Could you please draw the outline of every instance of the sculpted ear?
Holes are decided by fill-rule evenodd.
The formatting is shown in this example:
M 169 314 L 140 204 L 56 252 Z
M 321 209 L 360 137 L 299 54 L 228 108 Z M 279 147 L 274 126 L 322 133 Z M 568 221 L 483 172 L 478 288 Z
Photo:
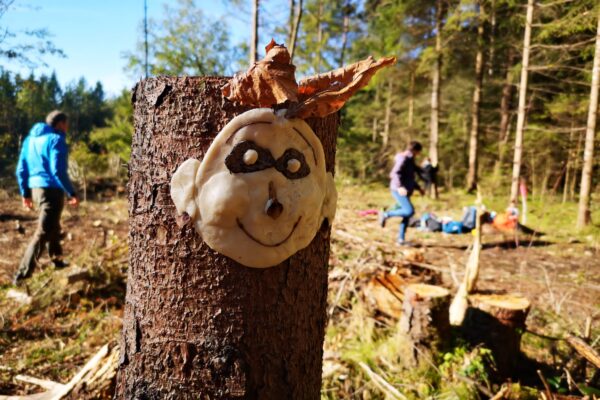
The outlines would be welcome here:
M 195 182 L 196 174 L 200 165 L 200 161 L 193 159 L 189 159 L 180 165 L 171 180 L 170 191 L 171 197 L 176 207 L 178 214 L 182 214 L 185 212 L 194 220 L 197 218 L 198 208 L 195 201 L 196 193 L 196 187 Z
M 326 175 L 325 193 L 325 197 L 322 209 L 322 215 L 323 219 L 327 219 L 330 225 L 331 225 L 335 216 L 337 200 L 337 191 L 335 185 L 334 179 L 332 173 L 328 172 Z

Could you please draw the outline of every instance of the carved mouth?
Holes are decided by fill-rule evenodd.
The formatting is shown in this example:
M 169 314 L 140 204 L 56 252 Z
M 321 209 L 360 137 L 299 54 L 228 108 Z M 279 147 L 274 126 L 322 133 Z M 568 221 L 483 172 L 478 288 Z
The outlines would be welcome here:
M 257 243 L 263 246 L 268 247 L 276 247 L 284 243 L 291 237 L 299 223 L 301 219 L 301 215 L 293 226 L 292 230 L 289 233 L 284 239 L 276 243 L 272 244 L 265 243 L 259 239 L 253 236 L 244 226 L 241 221 L 237 217 L 236 220 L 238 226 L 248 237 Z

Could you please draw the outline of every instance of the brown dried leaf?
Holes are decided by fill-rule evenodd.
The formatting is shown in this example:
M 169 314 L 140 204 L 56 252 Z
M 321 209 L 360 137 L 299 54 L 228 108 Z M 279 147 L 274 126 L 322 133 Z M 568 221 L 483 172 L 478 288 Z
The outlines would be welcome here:
M 367 85 L 372 76 L 380 69 L 395 63 L 396 57 L 385 57 L 375 62 L 372 56 L 364 60 L 330 72 L 306 78 L 300 81 L 298 91 L 299 103 L 293 105 L 289 108 L 286 116 L 305 119 L 311 117 L 323 117 L 339 110 L 352 95 L 362 88 Z
M 295 67 L 291 62 L 290 56 L 285 46 L 277 44 L 272 40 L 266 47 L 266 54 L 265 58 L 255 63 L 247 72 L 234 76 L 222 90 L 225 97 L 232 101 L 236 101 L 246 105 L 258 107 L 268 107 L 288 101 L 293 102 L 297 101 L 298 86 L 295 77 Z

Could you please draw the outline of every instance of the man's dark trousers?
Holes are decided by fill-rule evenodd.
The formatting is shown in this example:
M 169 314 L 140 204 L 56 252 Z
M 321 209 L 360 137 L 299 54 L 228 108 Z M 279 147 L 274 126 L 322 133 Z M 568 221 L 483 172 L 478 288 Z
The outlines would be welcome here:
M 52 188 L 32 188 L 32 197 L 34 202 L 40 211 L 38 225 L 32 239 L 27 248 L 15 277 L 15 282 L 22 279 L 30 277 L 45 246 L 47 246 L 49 255 L 52 260 L 60 259 L 62 255 L 62 249 L 60 243 L 61 229 L 60 224 L 60 220 L 64 204 L 64 193 L 62 189 Z

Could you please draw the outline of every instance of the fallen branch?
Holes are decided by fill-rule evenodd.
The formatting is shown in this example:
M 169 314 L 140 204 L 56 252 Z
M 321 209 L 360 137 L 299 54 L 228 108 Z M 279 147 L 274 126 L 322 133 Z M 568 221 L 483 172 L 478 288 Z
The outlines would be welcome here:
M 592 347 L 588 344 L 582 339 L 572 335 L 568 335 L 565 339 L 569 345 L 570 345 L 583 357 L 597 368 L 600 368 L 600 354 Z
M 499 400 L 504 399 L 506 394 L 509 392 L 510 388 L 508 385 L 503 385 L 502 387 L 494 396 L 490 397 L 490 400 Z
M 542 370 L 538 370 L 536 371 L 545 389 L 545 393 L 548 400 L 552 400 L 555 398 L 554 397 L 550 389 L 550 387 L 547 381 L 541 371 Z
M 380 389 L 385 395 L 397 400 L 407 400 L 409 399 L 405 396 L 394 387 L 382 377 L 373 371 L 368 365 L 363 362 L 359 362 L 359 365 L 368 376 L 378 389 Z
M 0 396 L 0 400 L 58 400 L 62 399 L 71 393 L 75 388 L 83 385 L 88 386 L 102 376 L 112 377 L 112 375 L 107 373 L 111 368 L 115 370 L 118 358 L 118 348 L 114 347 L 109 353 L 109 344 L 102 346 L 102 347 L 79 371 L 68 383 L 63 384 L 48 380 L 40 379 L 24 375 L 19 375 L 14 378 L 17 380 L 37 385 L 48 390 L 45 392 L 21 396 Z

